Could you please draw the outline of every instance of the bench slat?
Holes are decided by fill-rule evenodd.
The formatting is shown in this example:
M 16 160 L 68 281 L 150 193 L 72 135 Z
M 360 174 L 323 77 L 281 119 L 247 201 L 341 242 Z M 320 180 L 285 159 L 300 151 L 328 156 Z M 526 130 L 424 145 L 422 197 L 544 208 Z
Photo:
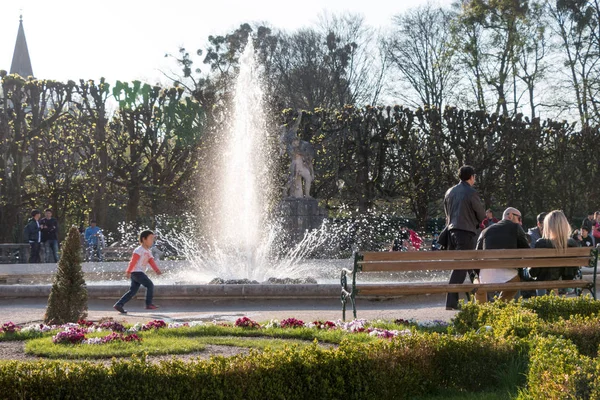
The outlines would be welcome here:
M 480 289 L 488 292 L 501 291 L 507 289 L 515 290 L 530 289 L 579 288 L 586 288 L 592 285 L 592 281 L 580 280 L 565 281 L 561 280 L 559 281 L 529 282 L 522 282 L 479 284 L 451 284 L 429 283 L 397 284 L 378 285 L 374 284 L 357 285 L 358 294 L 363 295 L 401 295 L 424 294 L 443 293 L 456 292 L 461 293 L 468 292 L 474 289 Z
M 587 266 L 589 262 L 589 257 L 571 257 L 554 259 L 550 258 L 526 259 L 474 260 L 423 261 L 387 262 L 358 262 L 362 267 L 362 272 L 402 271 L 452 270 L 488 269 L 509 268 L 544 267 L 574 267 Z
M 485 258 L 486 259 L 537 258 L 577 257 L 590 256 L 590 248 L 584 247 L 578 248 L 568 248 L 565 253 L 558 253 L 552 249 L 518 249 L 496 250 L 470 250 L 448 251 L 397 252 L 368 252 L 360 253 L 363 257 L 363 261 L 392 261 L 409 260 L 413 261 L 428 260 L 469 260 Z

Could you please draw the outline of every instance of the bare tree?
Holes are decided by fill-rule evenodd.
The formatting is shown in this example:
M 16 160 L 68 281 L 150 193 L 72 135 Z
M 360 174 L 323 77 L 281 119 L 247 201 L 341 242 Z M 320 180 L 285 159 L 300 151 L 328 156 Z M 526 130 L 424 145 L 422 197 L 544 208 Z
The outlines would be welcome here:
M 568 69 L 567 80 L 574 98 L 582 127 L 587 125 L 593 120 L 600 121 L 600 112 L 596 98 L 600 85 L 600 61 L 599 57 L 600 45 L 600 36 L 597 31 L 600 26 L 600 7 L 597 1 L 577 1 L 568 0 L 553 2 L 548 1 L 546 5 L 553 20 L 553 30 L 560 39 L 558 48 L 561 50 L 563 63 Z
M 402 81 L 408 82 L 412 90 L 408 93 L 397 93 L 400 97 L 417 106 L 425 104 L 440 109 L 459 80 L 455 66 L 454 54 L 450 39 L 450 13 L 444 9 L 428 4 L 427 5 L 412 9 L 403 14 L 394 16 L 395 30 L 391 38 L 385 42 L 388 56 L 393 66 L 400 71 Z
M 471 79 L 475 82 L 476 95 L 480 106 L 484 105 L 484 96 L 483 83 L 489 88 L 494 100 L 496 113 L 500 113 L 505 116 L 509 116 L 509 94 L 512 88 L 513 116 L 519 108 L 516 84 L 517 70 L 517 62 L 522 44 L 521 36 L 523 27 L 531 16 L 531 6 L 527 0 L 500 0 L 496 1 L 486 0 L 461 0 L 454 4 L 458 12 L 454 25 L 454 36 L 457 49 L 461 55 L 462 63 L 472 75 Z

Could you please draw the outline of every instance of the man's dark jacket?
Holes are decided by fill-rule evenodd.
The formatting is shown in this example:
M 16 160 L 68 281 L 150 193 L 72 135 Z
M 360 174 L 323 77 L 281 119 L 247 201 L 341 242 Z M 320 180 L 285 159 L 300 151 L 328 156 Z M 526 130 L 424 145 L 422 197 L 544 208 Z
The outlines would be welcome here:
M 590 218 L 585 218 L 582 222 L 582 223 L 581 227 L 587 229 L 589 234 L 592 235 L 593 231 L 593 220 L 588 219 Z
M 40 234 L 39 236 L 40 229 L 36 220 L 32 218 L 28 223 L 25 228 L 24 231 L 24 239 L 29 242 L 39 242 L 40 240 Z
M 54 218 L 44 218 L 40 220 L 40 225 L 44 225 L 46 227 L 42 231 L 42 242 L 53 240 L 58 240 L 58 221 Z
M 456 229 L 476 233 L 480 223 L 486 216 L 484 207 L 476 190 L 464 181 L 462 181 L 448 190 L 445 195 L 444 203 L 444 207 L 447 220 L 447 229 L 450 231 Z
M 486 249 L 506 249 L 529 248 L 530 247 L 526 234 L 520 225 L 509 220 L 502 220 L 495 224 L 494 224 L 482 231 L 478 240 L 476 250 Z

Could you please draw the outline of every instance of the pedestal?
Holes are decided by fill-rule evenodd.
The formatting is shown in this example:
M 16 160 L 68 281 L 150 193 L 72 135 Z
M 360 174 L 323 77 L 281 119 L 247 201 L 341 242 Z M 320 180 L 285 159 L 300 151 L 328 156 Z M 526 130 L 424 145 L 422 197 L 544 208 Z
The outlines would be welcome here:
M 281 218 L 284 231 L 287 235 L 287 241 L 296 244 L 303 238 L 306 230 L 311 230 L 320 228 L 325 218 L 327 218 L 327 211 L 318 205 L 318 200 L 310 198 L 297 198 L 289 197 L 280 202 L 278 212 L 280 218 Z

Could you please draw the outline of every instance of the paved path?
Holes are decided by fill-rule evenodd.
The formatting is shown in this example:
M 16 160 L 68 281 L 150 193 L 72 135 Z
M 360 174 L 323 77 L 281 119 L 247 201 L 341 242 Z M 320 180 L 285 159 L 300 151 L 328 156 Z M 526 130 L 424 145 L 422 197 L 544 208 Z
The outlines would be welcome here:
M 89 319 L 96 321 L 102 318 L 111 317 L 117 320 L 129 322 L 146 322 L 152 319 L 161 319 L 173 321 L 183 321 L 198 320 L 211 321 L 215 319 L 221 321 L 233 321 L 242 316 L 247 316 L 259 322 L 265 322 L 271 319 L 282 319 L 292 317 L 306 321 L 315 320 L 336 320 L 342 317 L 340 302 L 335 300 L 236 300 L 205 300 L 201 301 L 165 300 L 159 304 L 162 308 L 151 311 L 145 310 L 143 301 L 134 299 L 126 305 L 128 315 L 121 315 L 112 309 L 113 300 L 91 300 L 88 305 L 89 309 Z M 449 321 L 457 312 L 444 310 L 445 297 L 441 295 L 419 295 L 387 300 L 372 301 L 357 300 L 358 318 L 391 320 L 399 318 L 406 319 Z M 46 306 L 46 299 L 0 299 L 0 324 L 10 321 L 20 324 L 32 323 L 42 321 Z M 352 319 L 351 309 L 347 314 L 347 319 Z

